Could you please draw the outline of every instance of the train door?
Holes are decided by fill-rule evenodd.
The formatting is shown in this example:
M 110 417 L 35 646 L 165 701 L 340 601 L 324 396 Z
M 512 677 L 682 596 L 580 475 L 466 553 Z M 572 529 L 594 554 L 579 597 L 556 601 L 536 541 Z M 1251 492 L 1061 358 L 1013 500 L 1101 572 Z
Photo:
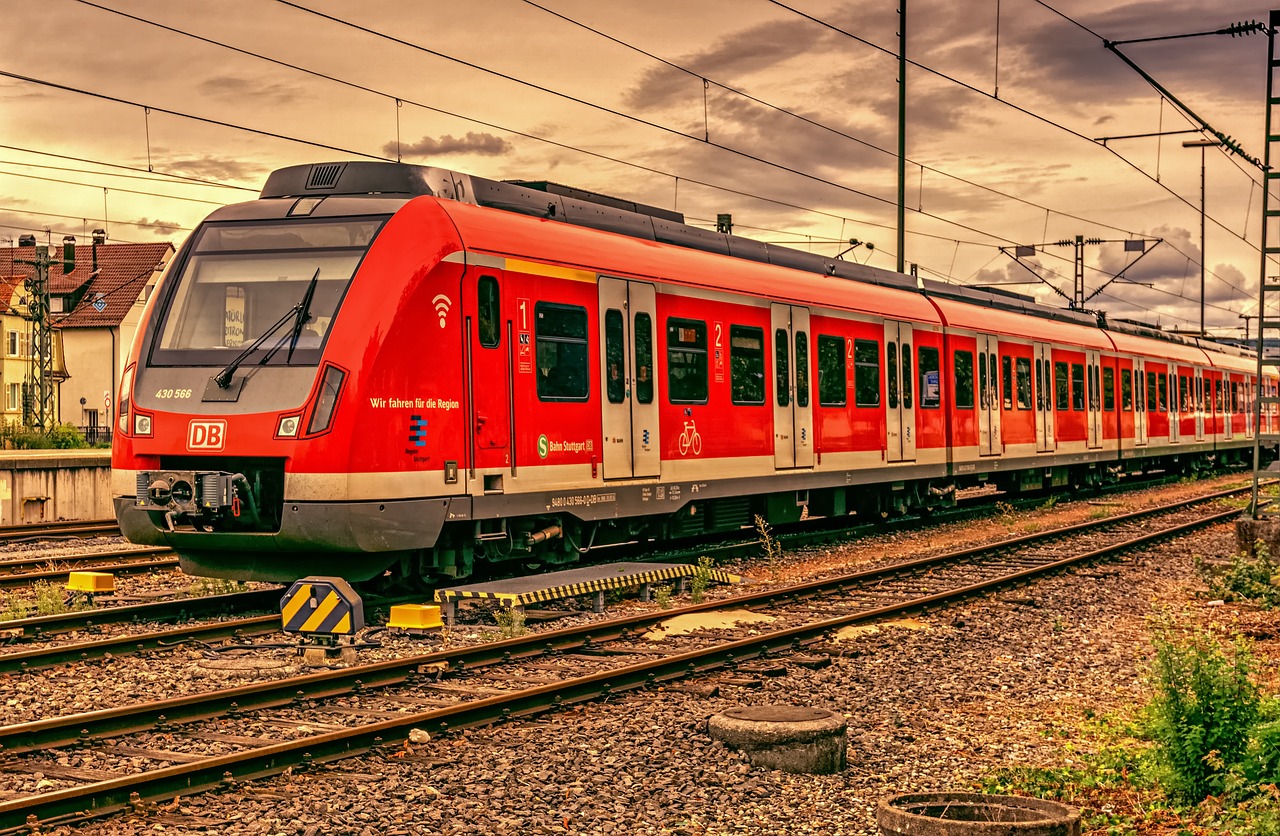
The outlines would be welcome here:
M 468 424 L 471 429 L 470 463 L 465 476 L 475 480 L 477 467 L 482 470 L 509 469 L 514 476 L 516 463 L 512 453 L 512 436 L 514 425 L 512 411 L 514 378 L 513 367 L 512 320 L 505 313 L 511 305 L 503 305 L 501 273 L 497 270 L 474 273 L 469 269 L 463 281 L 464 309 L 472 313 L 464 318 L 468 396 L 470 411 Z
M 1147 407 L 1145 361 L 1143 358 L 1134 358 L 1134 446 L 1145 446 L 1148 442 L 1148 416 Z
M 1036 434 L 1037 452 L 1052 452 L 1056 449 L 1054 430 L 1054 410 L 1053 371 L 1051 360 L 1051 348 L 1049 344 L 1036 342 L 1034 346 L 1035 376 Z
M 1193 399 L 1192 406 L 1195 411 L 1195 441 L 1205 441 L 1205 422 L 1207 402 L 1205 395 L 1205 381 L 1202 369 L 1197 366 L 1194 370 L 1193 389 Z
M 775 304 L 771 306 L 771 329 L 773 334 L 775 386 L 774 402 L 775 466 L 779 468 L 812 467 L 814 463 L 813 418 L 810 391 L 809 309 Z
M 1001 419 L 999 393 L 998 361 L 998 338 L 992 335 L 978 334 L 977 339 L 977 362 L 979 397 L 979 455 L 997 455 L 1002 453 Z
M 1086 372 L 1087 448 L 1096 449 L 1101 447 L 1103 435 L 1102 418 L 1101 376 L 1100 355 L 1098 350 L 1086 350 Z
M 1176 365 L 1170 363 L 1166 377 L 1168 382 L 1167 412 L 1169 419 L 1169 442 L 1174 443 L 1179 442 L 1181 433 L 1180 418 L 1180 396 L 1178 387 L 1179 379 Z
M 603 436 L 602 466 L 604 479 L 659 476 L 660 454 L 658 444 L 658 406 L 654 368 L 654 323 L 656 319 L 656 293 L 653 284 L 601 277 L 598 283 L 601 330 Z
M 894 321 L 885 321 L 886 412 L 886 461 L 891 462 L 914 461 L 916 457 L 914 372 L 913 361 L 913 328 L 911 324 Z

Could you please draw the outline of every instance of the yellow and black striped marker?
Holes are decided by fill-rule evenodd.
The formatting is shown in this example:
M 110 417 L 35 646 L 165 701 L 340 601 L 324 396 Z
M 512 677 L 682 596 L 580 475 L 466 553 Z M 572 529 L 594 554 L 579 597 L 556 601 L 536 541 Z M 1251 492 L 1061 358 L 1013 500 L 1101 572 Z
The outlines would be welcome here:
M 353 635 L 365 626 L 362 600 L 347 581 L 337 577 L 310 576 L 294 582 L 280 601 L 283 630 L 292 633 L 343 636 Z

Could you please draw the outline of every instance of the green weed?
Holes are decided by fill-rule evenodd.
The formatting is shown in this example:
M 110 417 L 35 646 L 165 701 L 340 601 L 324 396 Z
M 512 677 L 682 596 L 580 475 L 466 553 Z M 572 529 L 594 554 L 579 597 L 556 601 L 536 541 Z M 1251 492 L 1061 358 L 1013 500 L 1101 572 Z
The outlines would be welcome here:
M 707 556 L 703 556 L 698 559 L 698 563 L 695 569 L 690 582 L 690 599 L 693 604 L 701 603 L 712 578 L 713 560 Z
M 666 610 L 672 608 L 671 600 L 673 591 L 671 586 L 661 586 L 654 588 L 653 593 L 654 600 L 659 609 Z
M 495 612 L 494 616 L 499 628 L 502 638 L 514 638 L 522 636 L 527 633 L 524 610 L 519 607 L 512 606 L 510 607 L 501 607 Z

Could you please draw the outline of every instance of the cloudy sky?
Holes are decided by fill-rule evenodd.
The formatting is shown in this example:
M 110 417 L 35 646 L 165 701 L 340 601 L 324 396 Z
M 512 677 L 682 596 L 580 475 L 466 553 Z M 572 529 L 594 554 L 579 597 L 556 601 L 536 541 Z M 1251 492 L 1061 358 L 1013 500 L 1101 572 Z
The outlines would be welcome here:
M 80 236 L 105 225 L 112 241 L 180 240 L 216 205 L 250 199 L 275 167 L 333 159 L 385 158 L 437 165 L 495 179 L 545 179 L 683 211 L 691 223 L 712 226 L 717 213 L 732 213 L 737 233 L 832 255 L 864 241 L 845 257 L 892 269 L 896 265 L 898 0 L 655 0 L 601 3 L 584 0 L 296 0 L 42 0 L 0 0 L 0 246 L 25 233 Z M 1079 235 L 1105 242 L 1084 246 L 1086 296 L 1134 261 L 1120 242 L 1128 238 L 1164 239 L 1088 305 L 1178 330 L 1199 328 L 1201 150 L 1181 145 L 1202 136 L 1181 110 L 1104 46 L 1104 42 L 1198 33 L 1269 17 L 1267 7 L 1242 0 L 908 0 L 906 259 L 928 276 L 969 284 L 1037 281 L 1032 271 L 1071 294 L 1074 248 L 1056 244 Z M 1255 158 L 1263 157 L 1266 35 L 1209 36 L 1123 45 L 1120 50 L 1184 106 Z M 1211 147 L 1205 151 L 1207 224 L 1206 320 L 1211 333 L 1237 333 L 1256 308 L 1261 204 L 1260 170 L 1247 159 Z M 1046 283 L 1008 288 L 1064 304 Z M 1045 244 L 1020 265 L 1000 249 Z M 1179 131 L 1162 137 L 1097 139 Z

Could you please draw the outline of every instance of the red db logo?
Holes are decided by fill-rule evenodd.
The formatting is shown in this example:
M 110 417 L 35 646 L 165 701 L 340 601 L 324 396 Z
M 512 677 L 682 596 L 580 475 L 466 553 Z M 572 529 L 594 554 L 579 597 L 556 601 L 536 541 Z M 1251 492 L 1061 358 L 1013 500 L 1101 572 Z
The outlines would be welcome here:
M 191 420 L 189 427 L 187 445 L 187 450 L 219 450 L 223 449 L 225 438 L 226 422 L 222 420 Z

